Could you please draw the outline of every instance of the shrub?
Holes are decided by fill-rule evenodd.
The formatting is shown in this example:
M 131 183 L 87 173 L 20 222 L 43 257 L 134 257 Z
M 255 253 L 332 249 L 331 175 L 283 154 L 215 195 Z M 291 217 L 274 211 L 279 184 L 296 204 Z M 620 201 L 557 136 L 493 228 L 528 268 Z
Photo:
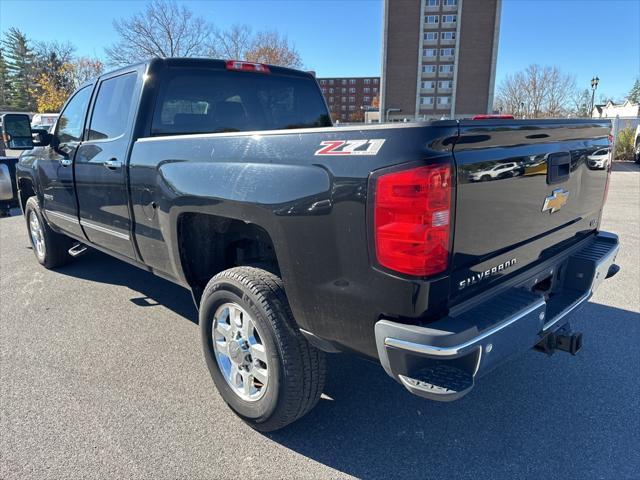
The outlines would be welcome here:
M 634 138 L 635 130 L 629 126 L 623 129 L 618 132 L 617 137 L 615 141 L 615 160 L 629 160 L 633 159 L 634 142 Z

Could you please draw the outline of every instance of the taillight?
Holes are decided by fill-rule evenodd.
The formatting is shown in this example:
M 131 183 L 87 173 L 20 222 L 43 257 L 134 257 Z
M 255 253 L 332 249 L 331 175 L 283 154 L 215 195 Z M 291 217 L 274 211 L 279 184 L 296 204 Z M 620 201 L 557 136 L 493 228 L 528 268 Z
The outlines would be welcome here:
M 375 181 L 374 206 L 374 236 L 377 261 L 382 266 L 394 271 L 410 275 L 421 276 L 433 275 L 444 271 L 448 268 L 452 187 L 451 185 L 451 165 L 431 165 L 380 175 Z
M 226 69 L 229 70 L 243 71 L 263 73 L 270 73 L 270 70 L 268 66 L 264 64 L 258 63 L 247 62 L 234 60 L 227 60 L 226 63 Z

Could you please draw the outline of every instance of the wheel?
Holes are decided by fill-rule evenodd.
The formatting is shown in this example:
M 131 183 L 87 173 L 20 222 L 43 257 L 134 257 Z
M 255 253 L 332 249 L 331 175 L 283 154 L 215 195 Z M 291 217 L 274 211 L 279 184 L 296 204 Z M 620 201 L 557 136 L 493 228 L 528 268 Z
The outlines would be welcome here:
M 635 163 L 639 163 L 640 165 L 640 146 L 637 146 L 635 152 Z
M 32 197 L 27 200 L 25 207 L 25 215 L 30 241 L 35 255 L 39 263 L 47 268 L 52 269 L 67 264 L 72 258 L 68 253 L 69 248 L 73 245 L 70 238 L 55 232 L 51 229 L 42 215 L 38 201 L 36 197 Z
M 265 432 L 282 428 L 306 414 L 317 404 L 324 386 L 326 375 L 325 353 L 309 344 L 299 331 L 287 301 L 281 279 L 272 273 L 253 267 L 236 267 L 222 272 L 212 278 L 205 289 L 200 304 L 199 320 L 205 360 L 218 391 L 232 410 L 254 429 Z
M 489 175 L 483 175 L 480 180 L 484 182 L 486 181 L 490 181 L 491 180 L 491 176 Z

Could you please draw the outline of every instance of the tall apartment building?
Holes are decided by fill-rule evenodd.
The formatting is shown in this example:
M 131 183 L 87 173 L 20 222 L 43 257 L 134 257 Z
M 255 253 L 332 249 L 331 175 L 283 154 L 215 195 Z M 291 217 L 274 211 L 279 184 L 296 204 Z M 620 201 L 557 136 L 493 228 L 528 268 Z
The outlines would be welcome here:
M 330 110 L 333 121 L 350 122 L 360 122 L 364 121 L 364 112 L 372 107 L 375 98 L 380 96 L 380 77 L 341 77 L 339 78 L 319 78 L 317 79 Z
M 492 112 L 500 20 L 501 0 L 384 0 L 384 15 L 382 83 L 380 108 L 382 116 L 389 120 L 414 119 L 456 118 Z

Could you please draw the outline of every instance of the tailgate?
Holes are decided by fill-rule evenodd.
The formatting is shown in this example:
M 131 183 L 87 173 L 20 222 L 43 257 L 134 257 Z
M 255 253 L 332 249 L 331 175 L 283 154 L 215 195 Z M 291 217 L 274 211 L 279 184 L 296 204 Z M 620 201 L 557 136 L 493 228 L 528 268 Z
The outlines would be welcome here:
M 507 276 L 580 240 L 598 228 L 609 167 L 608 160 L 602 165 L 589 161 L 596 151 L 609 148 L 610 121 L 581 120 L 483 120 L 460 122 L 460 136 L 454 147 L 457 181 L 454 239 L 453 245 L 451 303 L 455 304 L 493 285 Z

